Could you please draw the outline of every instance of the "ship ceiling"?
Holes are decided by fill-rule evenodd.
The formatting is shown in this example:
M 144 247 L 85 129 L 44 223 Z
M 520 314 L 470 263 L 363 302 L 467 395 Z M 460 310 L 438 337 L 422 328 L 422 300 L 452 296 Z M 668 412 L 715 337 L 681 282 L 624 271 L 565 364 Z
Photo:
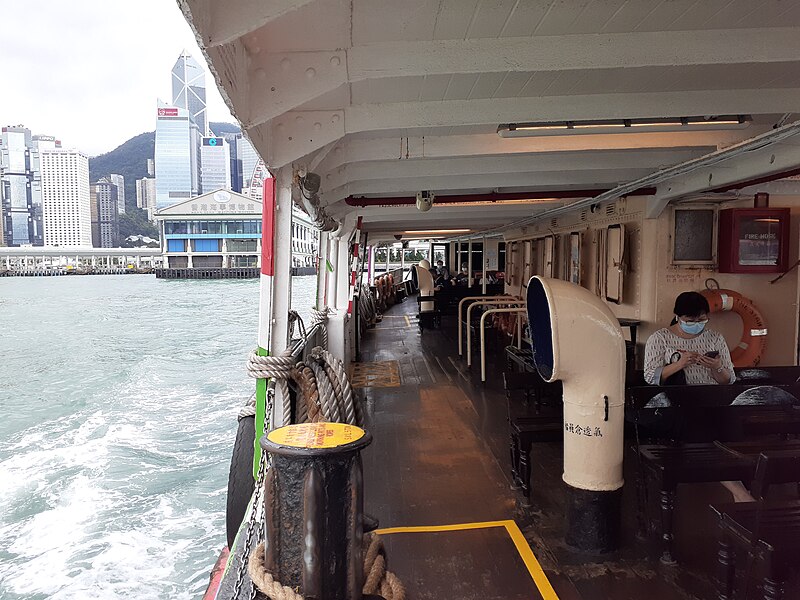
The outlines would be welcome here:
M 559 192 L 608 189 L 769 131 L 785 114 L 797 111 L 800 94 L 800 3 L 783 0 L 579 0 L 571 3 L 560 0 L 250 0 L 178 0 L 195 31 L 229 107 L 272 171 L 290 164 L 321 175 L 320 201 L 335 215 L 358 211 L 374 229 L 388 209 L 355 207 L 346 200 L 363 197 L 411 197 L 427 189 L 438 195 L 518 192 Z M 502 138 L 496 133 L 499 124 L 748 114 L 753 119 L 744 127 L 706 131 L 678 131 Z M 452 207 L 423 214 L 401 206 L 396 227 L 421 221 L 465 227 L 475 215 Z M 533 214 L 540 208 L 499 205 L 482 209 L 485 225 L 514 218 L 517 210 Z M 797 144 L 788 144 L 790 152 L 775 164 L 792 164 Z M 748 175 L 768 175 L 770 167 L 759 164 Z

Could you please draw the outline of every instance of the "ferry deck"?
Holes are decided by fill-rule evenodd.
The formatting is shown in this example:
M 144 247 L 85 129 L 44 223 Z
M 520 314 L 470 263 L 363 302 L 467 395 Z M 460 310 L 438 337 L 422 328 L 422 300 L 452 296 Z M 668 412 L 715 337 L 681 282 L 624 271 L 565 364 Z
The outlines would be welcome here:
M 276 356 L 290 347 L 291 206 L 299 206 L 320 231 L 317 308 L 327 314 L 328 348 L 350 371 L 373 441 L 363 452 L 365 511 L 378 519 L 392 570 L 403 580 L 410 598 L 791 598 L 799 595 L 796 557 L 796 479 L 783 477 L 777 493 L 790 507 L 782 538 L 757 540 L 766 499 L 753 504 L 759 526 L 719 545 L 721 525 L 737 522 L 731 507 L 723 518 L 709 507 L 728 506 L 732 496 L 718 482 L 739 479 L 740 470 L 690 470 L 695 455 L 669 462 L 670 452 L 730 452 L 754 469 L 762 447 L 795 452 L 794 401 L 782 402 L 786 413 L 759 413 L 751 405 L 734 433 L 720 428 L 749 382 L 665 392 L 683 423 L 645 452 L 628 419 L 644 408 L 641 374 L 646 339 L 670 323 L 674 299 L 681 291 L 699 291 L 712 299 L 710 326 L 724 335 L 738 373 L 757 366 L 773 386 L 796 400 L 800 335 L 800 220 L 800 4 L 783 0 L 581 0 L 464 0 L 355 0 L 178 0 L 229 106 L 274 176 L 265 182 L 265 250 L 260 267 L 262 307 L 259 348 Z M 477 320 L 489 304 L 473 312 L 470 368 L 460 354 L 459 313 L 452 305 L 433 316 L 413 297 L 381 308 L 383 318 L 372 328 L 359 325 L 358 299 L 400 291 L 401 282 L 376 272 L 377 253 L 408 240 L 428 240 L 454 274 L 464 266 L 472 290 L 486 302 L 492 294 L 477 281 L 499 277 L 494 306 L 514 306 L 516 339 Z M 564 439 L 533 443 L 529 480 L 522 483 L 508 447 L 514 425 L 504 387 L 508 345 L 535 346 L 531 372 L 564 384 Z M 602 332 L 570 329 L 593 311 L 607 320 Z M 593 421 L 592 436 L 576 437 L 567 410 Z M 614 433 L 601 436 L 593 419 L 610 422 Z M 286 425 L 276 413 L 270 425 Z

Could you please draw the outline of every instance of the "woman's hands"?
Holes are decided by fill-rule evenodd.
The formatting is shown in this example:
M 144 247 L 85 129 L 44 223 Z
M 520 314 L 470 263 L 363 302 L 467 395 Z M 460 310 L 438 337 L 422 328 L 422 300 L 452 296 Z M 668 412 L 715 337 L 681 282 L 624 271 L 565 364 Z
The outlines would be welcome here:
M 684 350 L 677 351 L 680 355 L 680 359 L 674 363 L 679 368 L 676 370 L 681 370 L 691 365 L 699 364 L 703 364 L 701 359 L 708 358 L 698 353 Z
M 703 366 L 715 372 L 722 368 L 722 360 L 719 355 L 712 357 L 705 355 L 696 355 L 699 357 L 696 364 Z

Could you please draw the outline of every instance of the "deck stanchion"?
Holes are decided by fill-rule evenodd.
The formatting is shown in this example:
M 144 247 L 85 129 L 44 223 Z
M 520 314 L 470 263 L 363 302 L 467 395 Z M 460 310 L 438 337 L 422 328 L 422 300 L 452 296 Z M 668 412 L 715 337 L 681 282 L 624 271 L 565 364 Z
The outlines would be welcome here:
M 473 252 L 473 241 L 471 237 L 468 242 L 468 252 L 467 267 L 468 271 L 467 276 L 468 287 L 472 288 L 473 282 Z
M 264 546 L 263 567 L 281 584 L 297 590 L 302 597 L 320 600 L 361 600 L 364 581 L 364 568 L 362 552 L 363 528 L 363 477 L 360 453 L 372 440 L 369 433 L 353 425 L 323 422 L 292 425 L 273 430 L 262 439 L 261 446 L 272 456 L 272 466 L 266 477 L 264 485 L 265 496 L 266 538 Z
M 466 327 L 467 333 L 466 337 L 467 355 L 467 367 L 471 366 L 472 362 L 471 341 L 471 329 L 470 325 L 471 321 L 471 310 L 476 306 L 509 305 L 509 308 L 514 308 L 524 304 L 524 301 L 520 300 L 515 301 L 506 299 L 499 299 L 485 300 L 482 301 L 474 302 L 467 307 L 466 312 Z
M 257 355 L 262 356 L 268 356 L 272 314 L 272 290 L 274 271 L 275 194 L 275 180 L 271 178 L 266 178 L 263 183 L 262 235 L 261 254 L 261 270 L 260 281 L 258 342 Z M 266 416 L 267 379 L 256 379 L 256 400 L 254 477 L 257 477 L 261 456 L 260 438 L 264 429 L 264 424 Z
M 482 294 L 486 296 L 487 290 L 487 256 L 486 239 L 486 235 L 483 236 L 482 247 Z
M 481 315 L 480 324 L 480 342 L 481 364 L 481 381 L 486 382 L 486 374 L 485 329 L 484 329 L 486 317 L 491 314 L 502 313 L 511 313 L 522 314 L 526 312 L 526 308 L 522 307 L 518 308 L 493 308 L 486 311 Z
M 327 277 L 329 272 L 327 267 L 328 263 L 328 256 L 329 234 L 323 230 L 320 234 L 318 245 L 317 277 L 316 306 L 317 310 L 324 310 L 327 306 Z
M 459 356 L 463 356 L 463 354 L 462 311 L 463 304 L 468 301 L 484 299 L 484 296 L 466 296 L 459 301 L 457 319 L 458 317 L 458 346 Z M 518 300 L 518 298 L 505 294 L 503 294 L 496 297 L 498 299 L 506 298 L 514 300 Z

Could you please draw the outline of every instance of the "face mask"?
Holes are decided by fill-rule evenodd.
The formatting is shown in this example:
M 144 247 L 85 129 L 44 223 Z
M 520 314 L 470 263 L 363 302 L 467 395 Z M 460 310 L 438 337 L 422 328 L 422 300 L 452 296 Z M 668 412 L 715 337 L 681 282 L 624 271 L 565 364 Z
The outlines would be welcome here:
M 704 329 L 706 322 L 687 323 L 679 319 L 679 325 L 682 331 L 690 335 L 696 335 L 701 333 Z

